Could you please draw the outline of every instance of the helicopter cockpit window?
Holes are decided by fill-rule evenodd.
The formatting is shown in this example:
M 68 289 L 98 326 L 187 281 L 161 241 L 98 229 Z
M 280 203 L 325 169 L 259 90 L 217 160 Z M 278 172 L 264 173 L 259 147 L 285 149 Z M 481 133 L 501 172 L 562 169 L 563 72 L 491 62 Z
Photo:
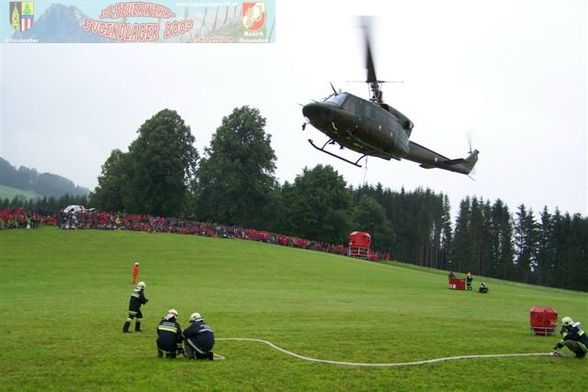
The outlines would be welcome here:
M 339 107 L 341 107 L 347 97 L 345 94 L 336 94 L 338 95 L 333 95 L 329 97 L 325 100 L 325 102 L 330 103 Z

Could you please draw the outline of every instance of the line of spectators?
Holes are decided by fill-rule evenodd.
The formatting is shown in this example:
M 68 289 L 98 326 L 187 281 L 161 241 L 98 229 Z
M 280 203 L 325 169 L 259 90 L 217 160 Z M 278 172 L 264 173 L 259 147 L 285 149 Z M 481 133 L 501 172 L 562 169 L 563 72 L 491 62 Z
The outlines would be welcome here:
M 322 251 L 345 255 L 347 254 L 347 247 L 342 245 L 333 245 L 305 239 L 252 229 L 247 229 L 236 226 L 204 223 L 187 220 L 172 218 L 155 217 L 147 215 L 112 213 L 103 211 L 81 210 L 73 212 L 62 212 L 58 215 L 57 224 L 60 229 L 91 229 L 124 230 L 173 233 L 178 234 L 198 235 L 209 237 L 234 238 L 258 241 L 281 245 Z
M 28 211 L 22 208 L 6 208 L 1 210 L 0 211 L 0 229 L 9 229 L 22 228 L 29 229 L 38 227 L 41 224 L 46 224 L 55 225 L 56 220 L 54 216 L 47 216 L 39 214 L 35 212 Z
M 348 246 L 327 244 L 321 242 L 258 230 L 225 225 L 204 223 L 181 219 L 157 217 L 146 215 L 129 214 L 83 209 L 78 211 L 60 212 L 56 217 L 31 215 L 36 223 L 34 227 L 40 223 L 56 225 L 61 229 L 86 229 L 142 231 L 149 232 L 160 232 L 224 238 L 232 238 L 257 241 L 280 245 L 313 250 L 343 255 L 348 255 Z M 390 255 L 373 252 L 370 256 L 370 260 L 389 259 Z M 24 209 L 19 209 L 21 216 L 28 214 Z

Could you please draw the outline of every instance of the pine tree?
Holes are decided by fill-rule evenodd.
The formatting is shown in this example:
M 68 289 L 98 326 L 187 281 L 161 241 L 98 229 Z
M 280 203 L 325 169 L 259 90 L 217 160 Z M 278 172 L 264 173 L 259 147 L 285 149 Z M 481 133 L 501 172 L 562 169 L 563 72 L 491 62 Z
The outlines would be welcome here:
M 454 271 L 465 271 L 465 269 L 469 267 L 474 254 L 472 236 L 470 228 L 471 214 L 471 199 L 467 197 L 461 201 L 456 221 L 455 234 L 452 246 L 451 261 L 452 259 L 451 268 Z
M 537 226 L 532 209 L 528 211 L 522 203 L 518 208 L 514 231 L 515 259 L 518 280 L 527 283 L 532 283 L 534 279 L 536 264 L 536 248 L 538 236 Z
M 513 247 L 513 238 L 512 219 L 508 208 L 499 198 L 492 206 L 490 230 L 491 234 L 492 259 L 489 271 L 489 276 L 511 280 L 515 279 L 514 272 Z

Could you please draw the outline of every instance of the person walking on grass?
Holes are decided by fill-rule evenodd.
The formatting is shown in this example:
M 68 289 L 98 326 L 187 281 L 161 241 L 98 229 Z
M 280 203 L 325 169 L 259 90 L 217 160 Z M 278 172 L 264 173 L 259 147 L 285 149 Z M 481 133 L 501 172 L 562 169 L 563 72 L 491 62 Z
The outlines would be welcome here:
M 148 299 L 145 297 L 144 290 L 146 286 L 145 282 L 140 281 L 137 285 L 130 297 L 128 315 L 128 317 L 123 326 L 123 333 L 129 333 L 129 328 L 134 318 L 135 320 L 135 332 L 141 332 L 141 324 L 143 317 L 141 310 L 141 306 L 147 303 Z
M 588 351 L 588 336 L 580 327 L 580 322 L 575 322 L 569 317 L 564 317 L 562 320 L 562 326 L 559 333 L 562 335 L 562 339 L 555 345 L 553 354 L 560 357 L 560 350 L 565 346 L 574 353 L 576 358 L 580 359 L 585 358 L 586 354 Z
M 177 320 L 178 312 L 174 309 L 170 309 L 157 326 L 157 334 L 158 336 L 156 341 L 158 352 L 158 357 L 174 358 L 179 354 L 183 353 L 182 344 L 182 340 L 183 340 L 181 327 Z
M 195 312 L 190 316 L 189 320 L 190 326 L 183 331 L 184 341 L 184 356 L 189 359 L 204 359 L 213 360 L 214 356 L 213 352 L 211 351 L 215 343 L 213 330 L 205 323 L 202 317 L 199 313 Z

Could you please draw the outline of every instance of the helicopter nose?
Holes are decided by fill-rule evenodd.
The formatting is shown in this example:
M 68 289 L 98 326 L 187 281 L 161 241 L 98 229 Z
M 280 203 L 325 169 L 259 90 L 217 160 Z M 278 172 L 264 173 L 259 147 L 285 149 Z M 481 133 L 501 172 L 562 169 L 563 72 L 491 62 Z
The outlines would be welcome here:
M 320 103 L 313 102 L 304 106 L 302 110 L 304 116 L 310 120 L 314 120 L 318 119 L 321 115 L 328 113 L 328 109 L 327 108 L 326 109 L 324 104 Z

